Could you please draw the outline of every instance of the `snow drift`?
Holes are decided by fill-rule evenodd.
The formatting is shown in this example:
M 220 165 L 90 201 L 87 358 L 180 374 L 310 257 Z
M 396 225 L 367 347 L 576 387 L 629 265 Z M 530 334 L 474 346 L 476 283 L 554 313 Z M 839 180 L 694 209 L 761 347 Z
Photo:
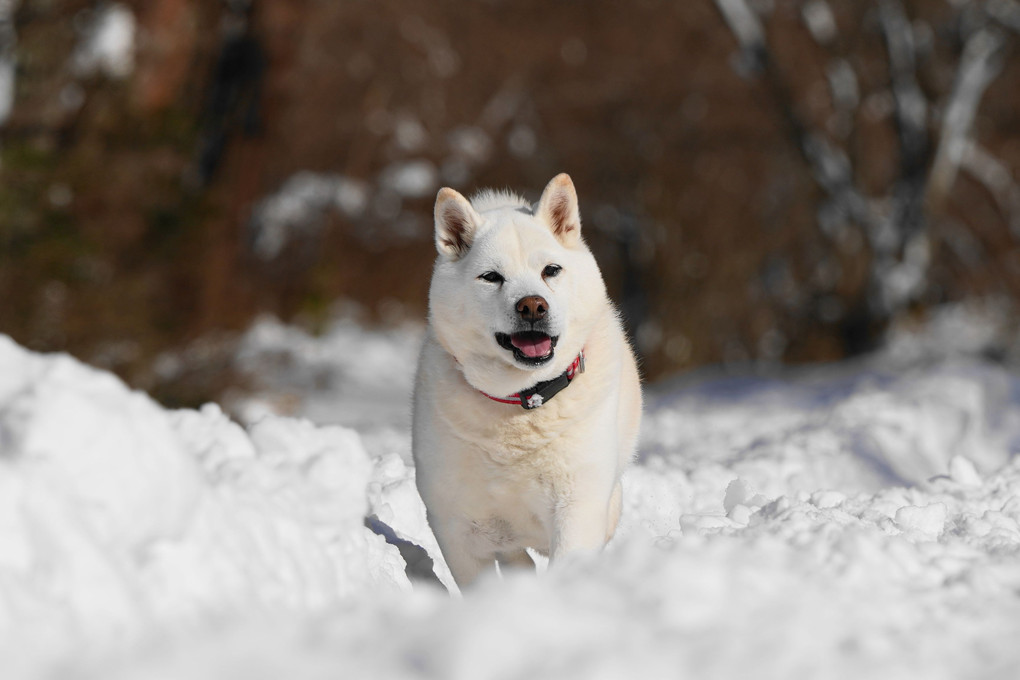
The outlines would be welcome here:
M 341 323 L 318 339 L 267 322 L 246 340 L 242 361 L 258 366 L 261 351 L 276 357 L 261 395 L 246 403 L 253 422 L 239 426 L 212 404 L 198 411 L 167 411 L 112 377 L 63 356 L 34 355 L 0 336 L 0 654 L 5 677 L 144 678 L 496 678 L 523 677 L 1008 678 L 1020 667 L 1020 477 L 1020 390 L 1014 377 L 1000 368 L 961 359 L 916 364 L 877 359 L 780 380 L 708 378 L 652 387 L 640 459 L 625 477 L 625 512 L 617 537 L 599 558 L 560 565 L 541 574 L 493 577 L 462 598 L 450 597 L 435 581 L 449 582 L 414 490 L 405 415 L 413 333 L 376 334 Z M 399 374 L 384 382 L 392 392 L 361 400 L 350 352 L 328 353 L 345 337 L 356 337 L 359 352 Z M 284 403 L 298 415 L 332 406 L 343 423 L 347 398 L 366 442 L 354 429 L 269 414 L 273 403 Z M 431 557 L 409 567 L 404 560 L 423 548 Z M 379 403 L 374 418 L 364 404 Z
M 410 589 L 398 552 L 364 526 L 373 466 L 354 432 L 338 427 L 318 428 L 306 421 L 269 417 L 245 432 L 212 404 L 199 411 L 166 412 L 143 394 L 129 392 L 115 377 L 84 366 L 69 358 L 34 356 L 0 335 L 0 648 L 6 648 L 3 659 L 68 659 L 85 650 L 131 644 L 164 624 L 278 609 L 315 611 L 344 600 Z

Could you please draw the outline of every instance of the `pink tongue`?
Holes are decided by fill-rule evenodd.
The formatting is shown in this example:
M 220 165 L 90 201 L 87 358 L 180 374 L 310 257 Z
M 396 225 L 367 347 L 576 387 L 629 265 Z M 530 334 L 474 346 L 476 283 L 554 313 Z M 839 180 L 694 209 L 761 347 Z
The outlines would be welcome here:
M 515 334 L 511 336 L 511 343 L 526 356 L 531 357 L 542 357 L 549 354 L 552 347 L 551 338 L 548 336 L 523 336 Z

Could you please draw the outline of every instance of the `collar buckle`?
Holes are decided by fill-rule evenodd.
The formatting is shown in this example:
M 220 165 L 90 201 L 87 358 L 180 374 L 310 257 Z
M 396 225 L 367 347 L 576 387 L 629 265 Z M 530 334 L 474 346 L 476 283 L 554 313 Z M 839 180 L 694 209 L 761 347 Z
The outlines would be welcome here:
M 504 398 L 496 397 L 480 391 L 485 396 L 494 401 L 507 404 L 518 404 L 526 410 L 533 410 L 539 408 L 568 386 L 576 375 L 585 371 L 585 359 L 583 348 L 571 365 L 560 375 L 550 380 L 540 382 L 531 388 L 508 396 Z

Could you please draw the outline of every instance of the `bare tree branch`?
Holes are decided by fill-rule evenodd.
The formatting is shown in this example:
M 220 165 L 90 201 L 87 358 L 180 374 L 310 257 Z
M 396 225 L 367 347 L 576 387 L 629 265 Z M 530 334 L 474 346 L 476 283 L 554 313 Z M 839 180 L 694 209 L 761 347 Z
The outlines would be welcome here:
M 837 30 L 834 16 L 830 6 L 825 0 L 809 0 L 801 7 L 801 15 L 804 22 L 815 41 L 824 46 L 829 44 L 835 39 Z
M 827 198 L 819 210 L 819 227 L 828 233 L 838 224 L 849 222 L 861 227 L 872 252 L 866 308 L 859 310 L 867 327 L 884 323 L 928 292 L 931 236 L 927 222 L 928 210 L 946 197 L 961 166 L 989 189 L 1014 232 L 1020 238 L 1020 189 L 1003 164 L 972 143 L 971 129 L 983 94 L 1002 68 L 1003 27 L 1020 32 L 1020 4 L 1015 0 L 991 0 L 957 8 L 968 36 L 951 92 L 946 101 L 938 145 L 934 153 L 929 138 L 930 104 L 918 81 L 917 49 L 913 27 L 902 0 L 876 0 L 877 16 L 887 52 L 898 145 L 899 173 L 886 195 L 870 198 L 857 185 L 855 171 L 845 150 L 800 116 L 786 77 L 774 62 L 759 18 L 746 0 L 716 0 L 716 4 L 739 42 L 746 62 L 749 56 L 776 103 L 793 139 Z M 856 74 L 846 57 L 834 53 L 838 43 L 837 27 L 828 0 L 809 0 L 802 4 L 801 19 L 817 43 L 832 52 L 827 74 L 836 116 L 832 130 L 840 139 L 853 132 L 856 110 L 860 100 Z
M 900 0 L 880 0 L 878 14 L 889 57 L 889 69 L 900 145 L 899 174 L 892 191 L 891 211 L 879 224 L 879 228 L 871 239 L 874 252 L 873 279 L 877 300 L 884 315 L 890 315 L 923 293 L 926 286 L 929 248 L 926 240 L 923 204 L 928 156 L 927 101 L 916 80 L 916 52 L 911 25 Z
M 1002 26 L 1015 32 L 1020 34 L 1020 3 L 1015 0 L 989 0 L 984 7 L 987 14 Z
M 954 85 L 943 114 L 939 145 L 937 149 L 928 184 L 927 199 L 930 206 L 937 207 L 941 206 L 952 187 L 969 142 L 970 131 L 981 99 L 988 86 L 1000 72 L 1003 63 L 998 57 L 1004 42 L 1001 33 L 993 29 L 980 29 L 967 40 Z
M 750 8 L 745 0 L 715 0 L 718 8 L 743 49 L 750 52 L 765 51 L 765 37 L 763 28 L 757 14 Z

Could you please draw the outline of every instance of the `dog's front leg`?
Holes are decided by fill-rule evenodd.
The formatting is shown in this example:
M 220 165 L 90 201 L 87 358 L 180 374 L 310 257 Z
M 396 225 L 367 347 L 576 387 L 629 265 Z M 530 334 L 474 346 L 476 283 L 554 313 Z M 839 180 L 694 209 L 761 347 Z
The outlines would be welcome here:
M 495 570 L 495 560 L 491 557 L 480 557 L 473 551 L 469 533 L 461 523 L 437 521 L 433 513 L 429 513 L 428 519 L 430 524 L 434 529 L 434 533 L 443 556 L 459 588 L 463 590 L 475 582 L 485 572 Z
M 602 549 L 607 541 L 611 487 L 608 491 L 600 489 L 596 492 L 592 489 L 573 489 L 571 493 L 560 499 L 554 511 L 554 530 L 551 542 L 551 559 L 555 561 L 572 554 L 595 553 Z

